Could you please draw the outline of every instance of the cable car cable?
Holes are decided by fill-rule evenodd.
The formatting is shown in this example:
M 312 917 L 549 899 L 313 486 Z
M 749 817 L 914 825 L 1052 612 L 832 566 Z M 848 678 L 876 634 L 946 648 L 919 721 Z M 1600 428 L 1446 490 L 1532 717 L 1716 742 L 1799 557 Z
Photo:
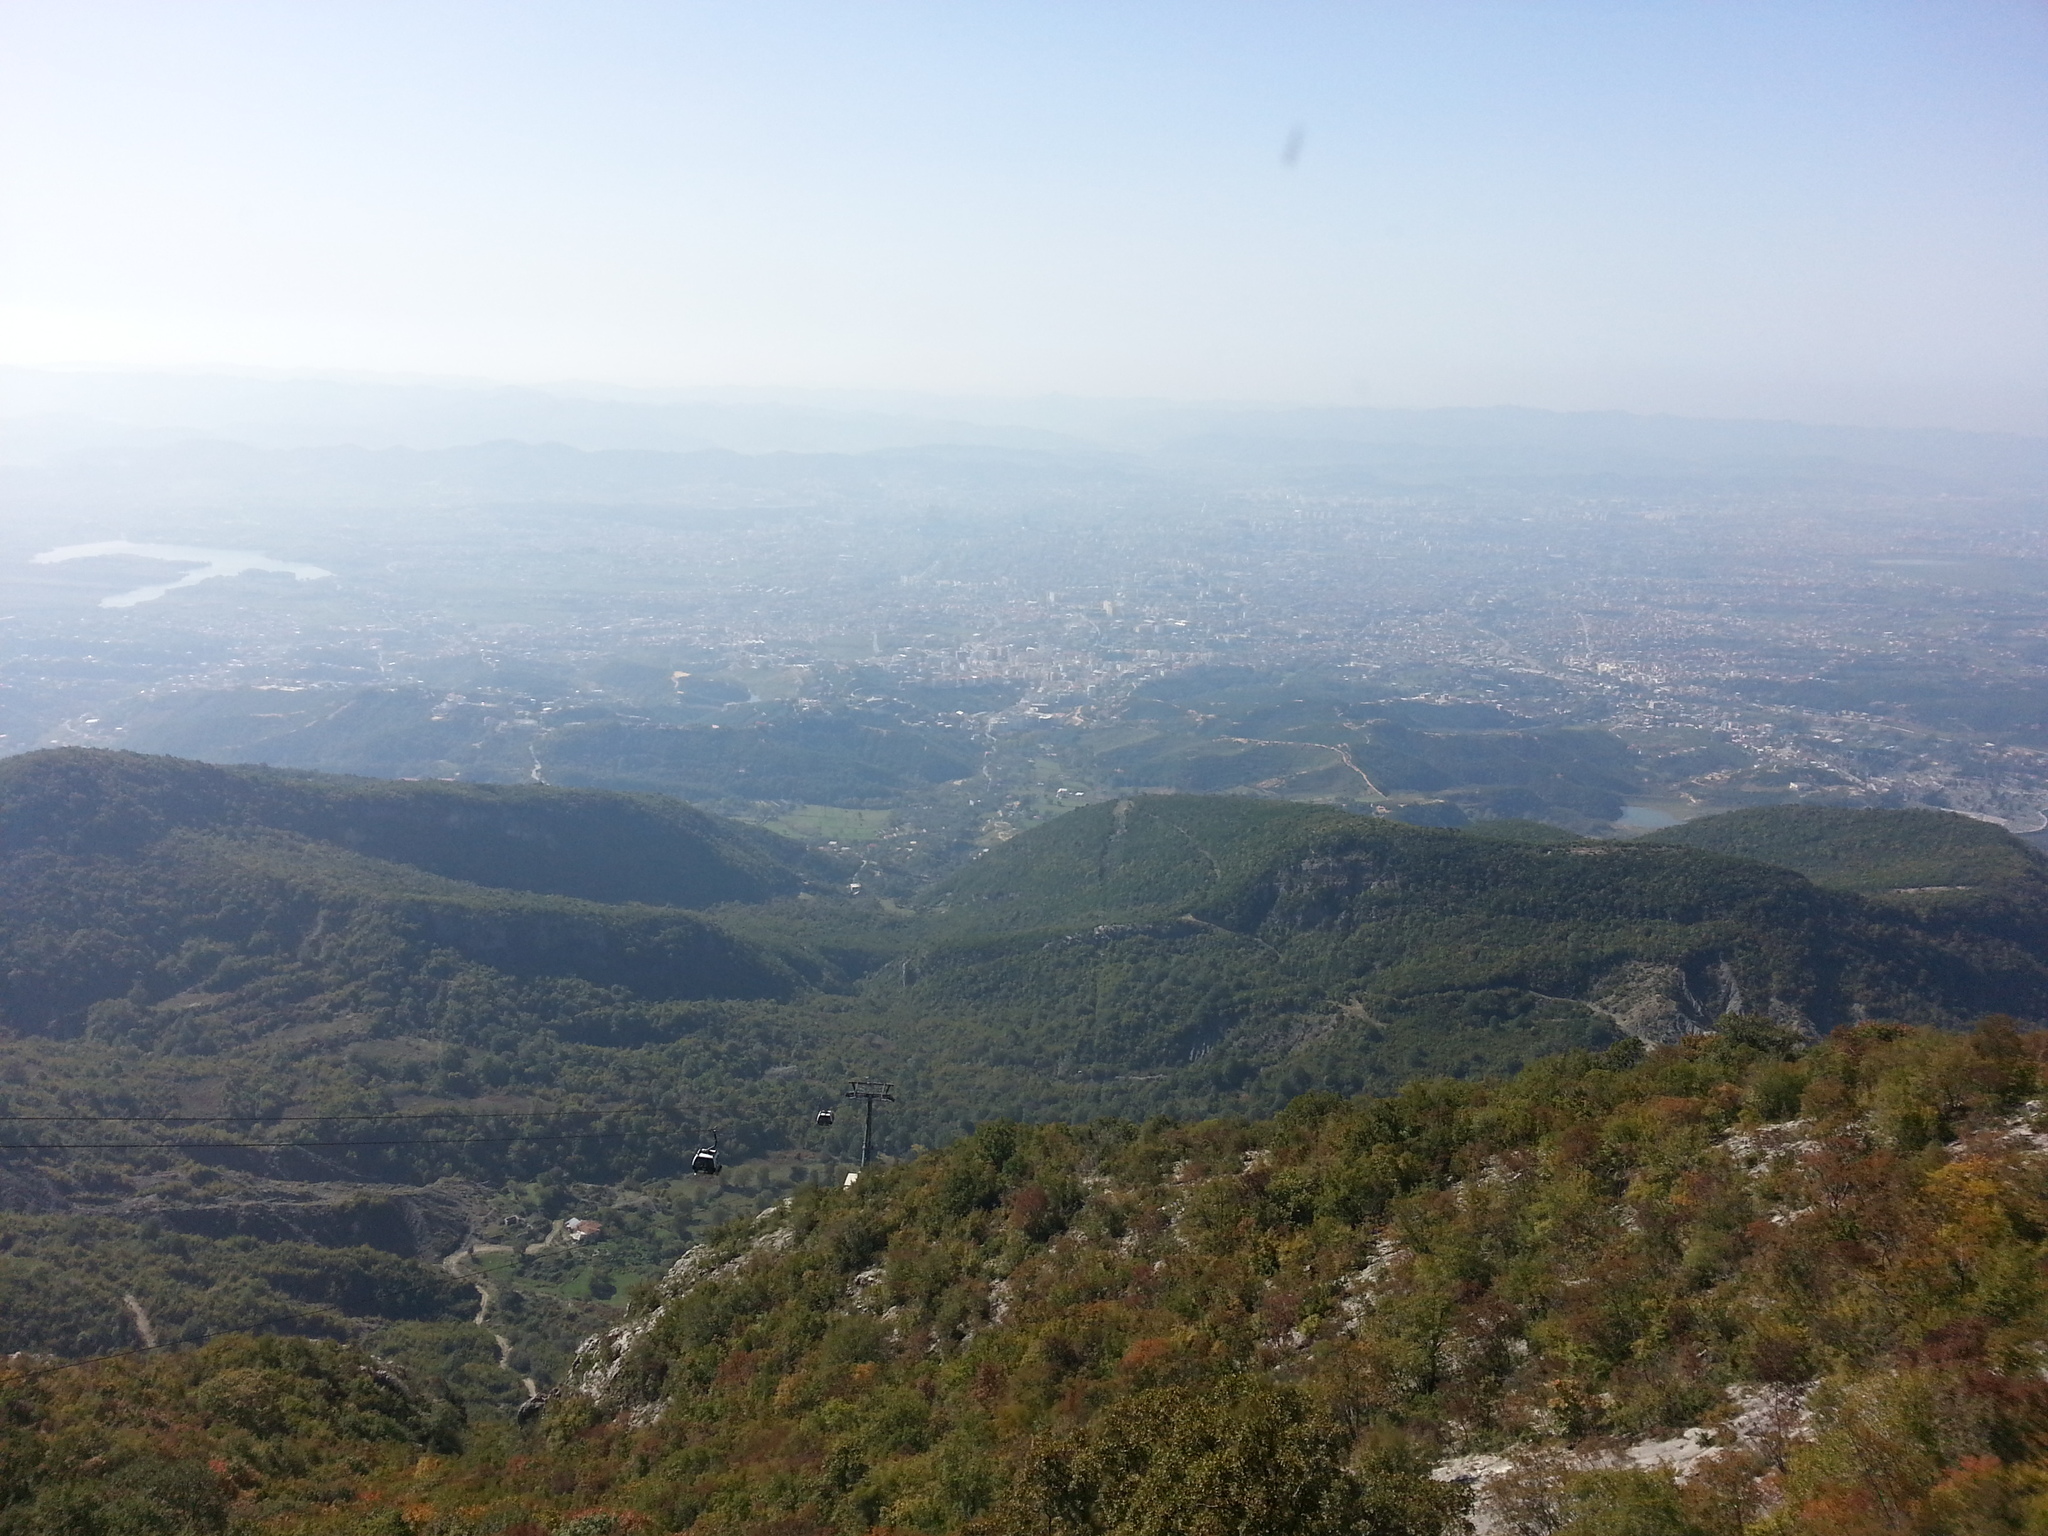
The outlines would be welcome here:
M 593 1139 L 620 1139 L 642 1134 L 638 1132 L 584 1133 L 431 1139 L 418 1138 L 280 1142 L 232 1142 L 228 1141 L 125 1143 L 0 1143 L 0 1150 L 163 1150 L 221 1148 L 284 1150 L 296 1148 L 335 1148 L 393 1146 L 453 1146 L 492 1143 L 565 1141 Z
M 0 1115 L 0 1122 L 103 1123 L 159 1123 L 168 1124 L 402 1121 L 421 1120 L 479 1120 L 525 1118 L 561 1118 L 585 1115 L 640 1112 L 634 1110 L 594 1109 L 590 1110 L 468 1112 L 425 1112 L 398 1114 L 154 1116 L 80 1115 Z

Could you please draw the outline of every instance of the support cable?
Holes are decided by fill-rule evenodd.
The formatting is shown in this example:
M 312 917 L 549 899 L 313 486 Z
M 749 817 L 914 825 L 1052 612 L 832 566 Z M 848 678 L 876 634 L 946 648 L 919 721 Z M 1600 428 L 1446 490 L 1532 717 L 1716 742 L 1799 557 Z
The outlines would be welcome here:
M 300 1148 L 339 1148 L 392 1146 L 456 1146 L 487 1143 L 550 1142 L 603 1139 L 619 1139 L 642 1134 L 638 1132 L 584 1133 L 448 1138 L 412 1138 L 278 1142 L 239 1142 L 227 1141 L 111 1143 L 0 1143 L 0 1150 L 160 1150 L 222 1148 L 285 1150 Z
M 315 1115 L 248 1115 L 186 1116 L 164 1115 L 0 1115 L 0 1122 L 121 1123 L 257 1123 L 395 1121 L 442 1119 L 485 1120 L 523 1118 L 557 1118 L 591 1115 L 645 1112 L 636 1106 L 546 1111 L 433 1112 Z

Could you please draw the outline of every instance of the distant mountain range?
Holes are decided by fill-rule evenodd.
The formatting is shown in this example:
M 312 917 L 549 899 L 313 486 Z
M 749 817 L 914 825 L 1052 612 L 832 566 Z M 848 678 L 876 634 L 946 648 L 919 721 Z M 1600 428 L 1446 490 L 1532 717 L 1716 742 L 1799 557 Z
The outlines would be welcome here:
M 495 482 L 514 476 L 532 484 L 531 497 L 645 494 L 708 477 L 774 482 L 858 472 L 829 460 L 850 456 L 870 473 L 901 475 L 934 451 L 948 451 L 950 473 L 978 462 L 1015 471 L 1036 460 L 1067 475 L 1102 471 L 1228 479 L 1295 476 L 1314 468 L 1385 483 L 1428 485 L 1509 479 L 1937 485 L 2010 488 L 2048 484 L 2048 440 L 2006 435 L 1493 408 L 1418 410 L 1054 398 L 1009 400 L 821 392 L 655 391 L 490 386 L 467 383 L 87 373 L 0 369 L 0 457 L 18 466 L 43 463 L 44 475 L 15 483 L 47 493 L 79 477 L 105 491 L 125 473 L 174 481 L 227 475 L 272 494 L 393 494 L 439 480 L 456 494 L 502 494 Z M 823 458 L 824 464 L 741 467 L 691 456 L 715 452 Z

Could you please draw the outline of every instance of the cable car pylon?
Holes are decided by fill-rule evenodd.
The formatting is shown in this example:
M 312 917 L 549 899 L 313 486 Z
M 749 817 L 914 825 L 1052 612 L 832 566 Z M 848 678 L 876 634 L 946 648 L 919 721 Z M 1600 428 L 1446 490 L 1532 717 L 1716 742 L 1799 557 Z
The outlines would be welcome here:
M 864 1170 L 871 1160 L 873 1149 L 873 1110 L 876 1102 L 895 1102 L 892 1084 L 869 1080 L 849 1080 L 849 1088 L 843 1096 L 848 1099 L 861 1099 L 864 1104 L 864 1123 L 860 1167 Z M 820 1115 L 820 1123 L 825 1123 L 829 1110 Z

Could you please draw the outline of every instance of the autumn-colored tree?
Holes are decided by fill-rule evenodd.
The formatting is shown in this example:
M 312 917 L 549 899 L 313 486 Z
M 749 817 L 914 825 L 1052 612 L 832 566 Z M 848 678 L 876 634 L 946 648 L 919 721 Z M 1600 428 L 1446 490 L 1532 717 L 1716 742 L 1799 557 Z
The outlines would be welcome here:
M 1031 1453 L 1006 1506 L 984 1526 L 990 1536 L 1308 1536 L 1435 1536 L 1466 1500 L 1461 1489 L 1428 1480 L 1425 1464 L 1401 1446 L 1378 1447 L 1357 1472 L 1346 1467 L 1352 1437 L 1293 1389 L 1234 1376 L 1197 1389 L 1156 1388 L 1142 1392 L 1101 1414 L 1083 1430 L 1051 1438 Z

